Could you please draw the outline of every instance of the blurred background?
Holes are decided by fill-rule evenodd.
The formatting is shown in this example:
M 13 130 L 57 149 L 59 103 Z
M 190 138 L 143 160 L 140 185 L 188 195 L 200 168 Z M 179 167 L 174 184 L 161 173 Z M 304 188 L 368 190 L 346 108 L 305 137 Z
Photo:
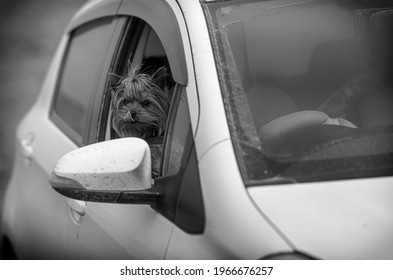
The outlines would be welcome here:
M 86 1 L 80 0 L 0 0 L 0 204 L 2 192 L 8 181 L 12 167 L 13 154 L 15 149 L 14 134 L 18 123 L 34 102 L 38 94 L 47 69 L 63 32 L 73 15 Z

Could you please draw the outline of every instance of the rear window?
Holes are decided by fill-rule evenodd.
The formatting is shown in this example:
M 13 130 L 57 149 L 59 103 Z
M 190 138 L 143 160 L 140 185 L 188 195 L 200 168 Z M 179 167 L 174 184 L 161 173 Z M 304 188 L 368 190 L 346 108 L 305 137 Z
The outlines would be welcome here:
M 88 127 L 88 110 L 97 87 L 99 75 L 102 71 L 102 67 L 110 41 L 112 28 L 111 27 L 112 18 L 104 18 L 83 25 L 72 32 L 70 42 L 63 63 L 60 75 L 52 111 L 52 116 L 61 129 L 77 143 L 82 144 L 85 132 L 85 128 Z

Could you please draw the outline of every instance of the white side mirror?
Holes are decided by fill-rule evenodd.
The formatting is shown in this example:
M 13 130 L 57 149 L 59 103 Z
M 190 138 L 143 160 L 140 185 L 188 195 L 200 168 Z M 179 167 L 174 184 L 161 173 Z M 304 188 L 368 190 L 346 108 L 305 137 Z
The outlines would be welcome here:
M 160 198 L 162 194 L 156 189 L 151 189 L 151 160 L 150 149 L 147 143 L 143 139 L 137 138 L 123 138 L 114 140 L 97 143 L 80 148 L 70 152 L 60 158 L 52 172 L 50 183 L 55 190 L 61 194 L 70 198 L 80 200 L 100 202 L 125 203 L 145 203 L 150 204 Z

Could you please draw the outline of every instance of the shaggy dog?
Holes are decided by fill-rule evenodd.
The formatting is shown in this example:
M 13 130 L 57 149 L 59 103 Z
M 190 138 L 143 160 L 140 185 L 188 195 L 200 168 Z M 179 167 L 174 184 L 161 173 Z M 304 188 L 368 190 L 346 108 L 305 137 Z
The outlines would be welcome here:
M 120 137 L 136 137 L 144 139 L 149 143 L 152 157 L 152 174 L 153 178 L 157 177 L 160 173 L 162 148 L 162 138 L 165 128 L 169 109 L 170 101 L 168 94 L 167 80 L 168 76 L 166 68 L 162 67 L 158 69 L 151 74 L 141 73 L 139 66 L 135 68 L 131 68 L 125 76 L 120 78 L 114 91 L 112 91 L 112 127 Z
M 112 103 L 112 111 L 113 115 L 112 122 L 112 126 L 120 137 L 136 137 L 146 139 L 153 137 L 162 136 L 165 128 L 170 102 L 167 92 L 166 79 L 167 75 L 165 67 L 161 67 L 151 75 L 140 72 L 140 67 L 130 69 L 126 76 L 120 78 L 117 86 L 113 92 Z

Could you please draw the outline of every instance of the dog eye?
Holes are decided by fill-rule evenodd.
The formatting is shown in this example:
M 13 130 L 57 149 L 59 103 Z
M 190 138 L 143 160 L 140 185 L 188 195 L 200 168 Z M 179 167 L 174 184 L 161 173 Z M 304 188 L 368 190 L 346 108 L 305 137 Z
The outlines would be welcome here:
M 128 104 L 128 100 L 126 99 L 123 100 L 123 105 L 127 105 Z
M 148 101 L 144 101 L 140 104 L 144 107 L 145 107 L 149 105 L 151 103 Z

